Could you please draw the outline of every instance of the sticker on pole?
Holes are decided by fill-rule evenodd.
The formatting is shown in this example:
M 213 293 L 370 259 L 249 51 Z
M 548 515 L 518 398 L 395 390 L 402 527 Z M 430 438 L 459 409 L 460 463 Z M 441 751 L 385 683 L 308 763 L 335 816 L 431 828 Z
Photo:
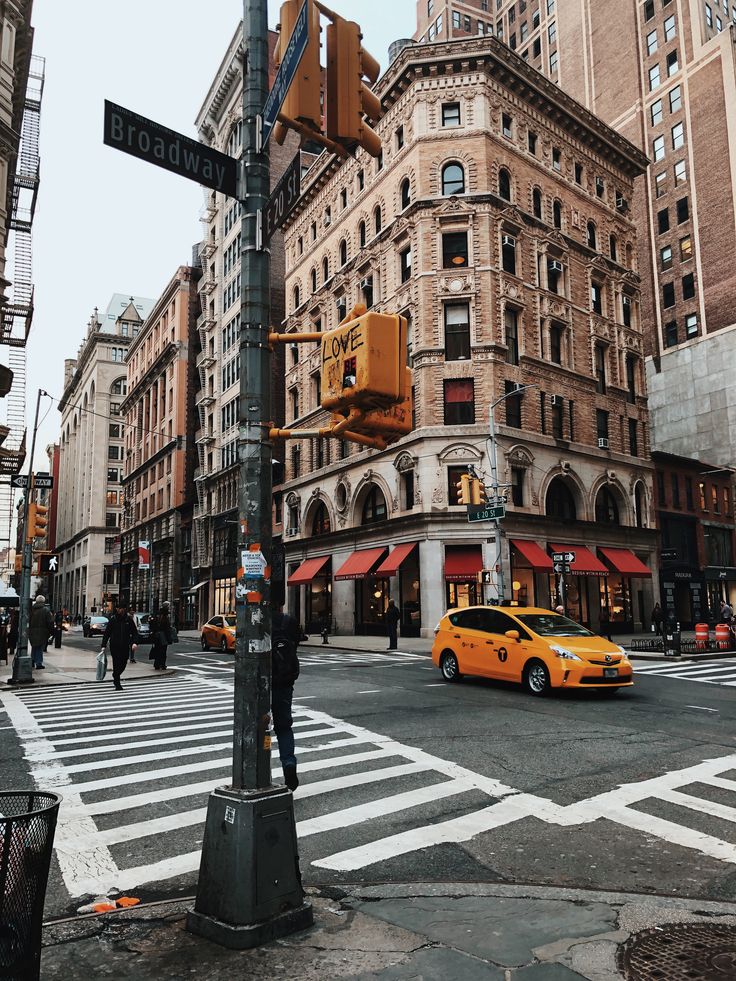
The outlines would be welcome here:
M 260 549 L 253 551 L 243 550 L 241 556 L 241 564 L 244 570 L 245 578 L 264 578 L 267 563 L 265 557 Z
M 224 821 L 229 824 L 234 825 L 235 821 L 235 807 L 228 805 L 225 808 Z

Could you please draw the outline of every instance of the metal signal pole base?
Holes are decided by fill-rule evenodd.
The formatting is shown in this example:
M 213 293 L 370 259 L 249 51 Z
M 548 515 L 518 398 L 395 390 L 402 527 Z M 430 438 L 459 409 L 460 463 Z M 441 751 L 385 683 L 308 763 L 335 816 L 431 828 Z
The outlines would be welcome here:
M 214 790 L 209 799 L 195 908 L 187 914 L 187 930 L 229 949 L 249 949 L 313 926 L 312 906 L 305 898 L 301 882 L 292 793 L 285 786 L 250 792 L 223 787 Z
M 30 656 L 20 657 L 16 656 L 13 661 L 11 677 L 7 679 L 7 684 L 12 686 L 30 684 L 35 681 L 32 672 L 32 664 Z

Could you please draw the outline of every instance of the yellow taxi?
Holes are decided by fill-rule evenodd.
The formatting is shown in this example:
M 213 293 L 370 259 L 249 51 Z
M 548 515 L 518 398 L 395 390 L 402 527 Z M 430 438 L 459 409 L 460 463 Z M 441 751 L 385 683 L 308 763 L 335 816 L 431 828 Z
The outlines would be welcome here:
M 223 651 L 234 651 L 236 638 L 236 615 L 219 615 L 213 617 L 202 626 L 201 633 L 201 642 L 202 650 L 206 651 L 213 647 L 217 647 Z
M 521 683 L 533 695 L 545 695 L 552 688 L 598 688 L 614 691 L 633 684 L 633 668 L 623 648 L 596 635 L 568 617 L 541 608 L 476 606 L 448 611 L 435 629 L 432 658 L 447 682 L 459 681 L 464 674 Z

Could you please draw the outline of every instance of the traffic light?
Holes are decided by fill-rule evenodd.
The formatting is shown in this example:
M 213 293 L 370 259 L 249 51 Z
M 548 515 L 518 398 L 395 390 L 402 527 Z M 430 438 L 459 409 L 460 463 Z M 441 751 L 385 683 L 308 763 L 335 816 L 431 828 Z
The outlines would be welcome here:
M 387 444 L 393 443 L 412 431 L 413 407 L 412 398 L 411 371 L 407 366 L 405 370 L 406 378 L 406 395 L 403 401 L 383 409 L 376 409 L 368 412 L 359 420 L 350 424 L 350 431 L 365 435 L 377 435 L 382 436 Z
M 32 503 L 29 506 L 28 521 L 28 526 L 26 534 L 26 541 L 31 542 L 36 538 L 40 538 L 45 536 L 48 522 L 48 507 L 40 504 Z
M 486 499 L 486 490 L 482 481 L 479 478 L 475 477 L 471 479 L 470 494 L 470 503 L 477 505 L 485 504 Z
M 18 552 L 15 556 L 14 565 L 14 570 L 16 574 L 22 574 L 22 554 Z
M 457 503 L 466 505 L 471 503 L 471 476 L 467 473 L 463 473 L 455 484 Z
M 349 317 L 333 330 L 323 333 L 321 341 L 321 406 L 329 411 L 346 414 L 354 407 L 367 411 L 387 409 L 405 402 L 411 387 L 405 363 L 407 320 L 398 315 L 367 312 L 363 304 L 354 307 Z
M 276 65 L 280 65 L 285 55 L 302 4 L 306 3 L 309 28 L 309 39 L 280 111 L 286 116 L 301 123 L 318 133 L 322 132 L 322 108 L 321 91 L 322 71 L 320 63 L 320 14 L 312 0 L 285 0 L 280 9 L 279 35 L 274 54 Z M 288 127 L 277 121 L 273 131 L 274 140 L 283 145 Z
M 380 73 L 380 64 L 361 46 L 362 36 L 360 25 L 334 14 L 334 19 L 327 29 L 327 87 L 326 132 L 329 138 L 344 145 L 361 145 L 373 158 L 381 155 L 381 140 L 377 133 L 366 123 L 364 117 L 377 121 L 381 114 L 380 100 L 364 82 L 364 77 L 372 84 L 376 82 Z

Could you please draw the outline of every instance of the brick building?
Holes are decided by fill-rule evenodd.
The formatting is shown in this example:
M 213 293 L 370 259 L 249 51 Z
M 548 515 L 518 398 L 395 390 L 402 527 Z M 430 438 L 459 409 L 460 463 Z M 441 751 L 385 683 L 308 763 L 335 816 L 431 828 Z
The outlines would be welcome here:
M 721 600 L 736 603 L 736 564 L 734 560 L 734 544 L 733 473 L 702 462 L 669 454 L 654 452 L 651 456 L 656 469 L 655 501 L 661 538 L 661 604 L 664 611 L 672 611 L 684 628 L 691 629 L 697 622 L 717 620 Z
M 576 619 L 597 626 L 602 603 L 620 630 L 638 625 L 651 601 L 655 552 L 636 231 L 625 206 L 647 163 L 640 151 L 591 115 L 499 41 L 485 38 L 403 48 L 377 86 L 385 110 L 379 129 L 385 151 L 378 162 L 361 152 L 344 163 L 323 154 L 306 176 L 301 209 L 285 227 L 287 274 L 287 330 L 331 329 L 359 301 L 381 310 L 401 312 L 410 320 L 408 362 L 413 368 L 415 430 L 384 453 L 319 440 L 288 443 L 284 508 L 288 606 L 310 630 L 325 617 L 341 632 L 380 632 L 389 596 L 401 608 L 403 633 L 429 636 L 445 608 L 480 600 L 477 571 L 497 565 L 497 544 L 489 525 L 470 525 L 455 495 L 455 482 L 470 464 L 487 475 L 488 407 L 508 394 L 496 410 L 501 482 L 508 485 L 509 508 L 500 549 L 514 601 L 549 605 L 558 595 L 548 554 L 560 544 L 578 553 L 568 588 L 569 609 Z M 286 416 L 290 429 L 321 424 L 318 346 L 293 345 L 286 350 Z M 515 397 L 515 386 L 529 384 L 538 388 Z
M 592 0 L 584 5 L 548 0 L 418 0 L 417 37 L 438 39 L 494 34 L 646 153 L 652 162 L 646 181 L 639 181 L 630 211 L 639 230 L 643 322 L 651 327 L 646 332 L 649 407 L 652 421 L 652 445 L 659 450 L 731 464 L 736 440 L 736 329 L 732 301 L 736 268 L 736 84 L 736 6 L 720 0 L 685 3 L 657 0 L 626 4 Z
M 195 371 L 193 354 L 198 344 L 196 325 L 200 310 L 197 286 L 201 270 L 185 266 L 179 267 L 153 308 L 127 353 L 127 395 L 120 407 L 125 421 L 123 496 L 120 590 L 135 610 L 156 612 L 163 601 L 171 601 L 176 624 L 196 625 L 193 596 L 185 593 L 191 577 L 192 516 L 194 500 Z M 138 541 L 150 543 L 150 567 L 142 570 L 138 567 Z

